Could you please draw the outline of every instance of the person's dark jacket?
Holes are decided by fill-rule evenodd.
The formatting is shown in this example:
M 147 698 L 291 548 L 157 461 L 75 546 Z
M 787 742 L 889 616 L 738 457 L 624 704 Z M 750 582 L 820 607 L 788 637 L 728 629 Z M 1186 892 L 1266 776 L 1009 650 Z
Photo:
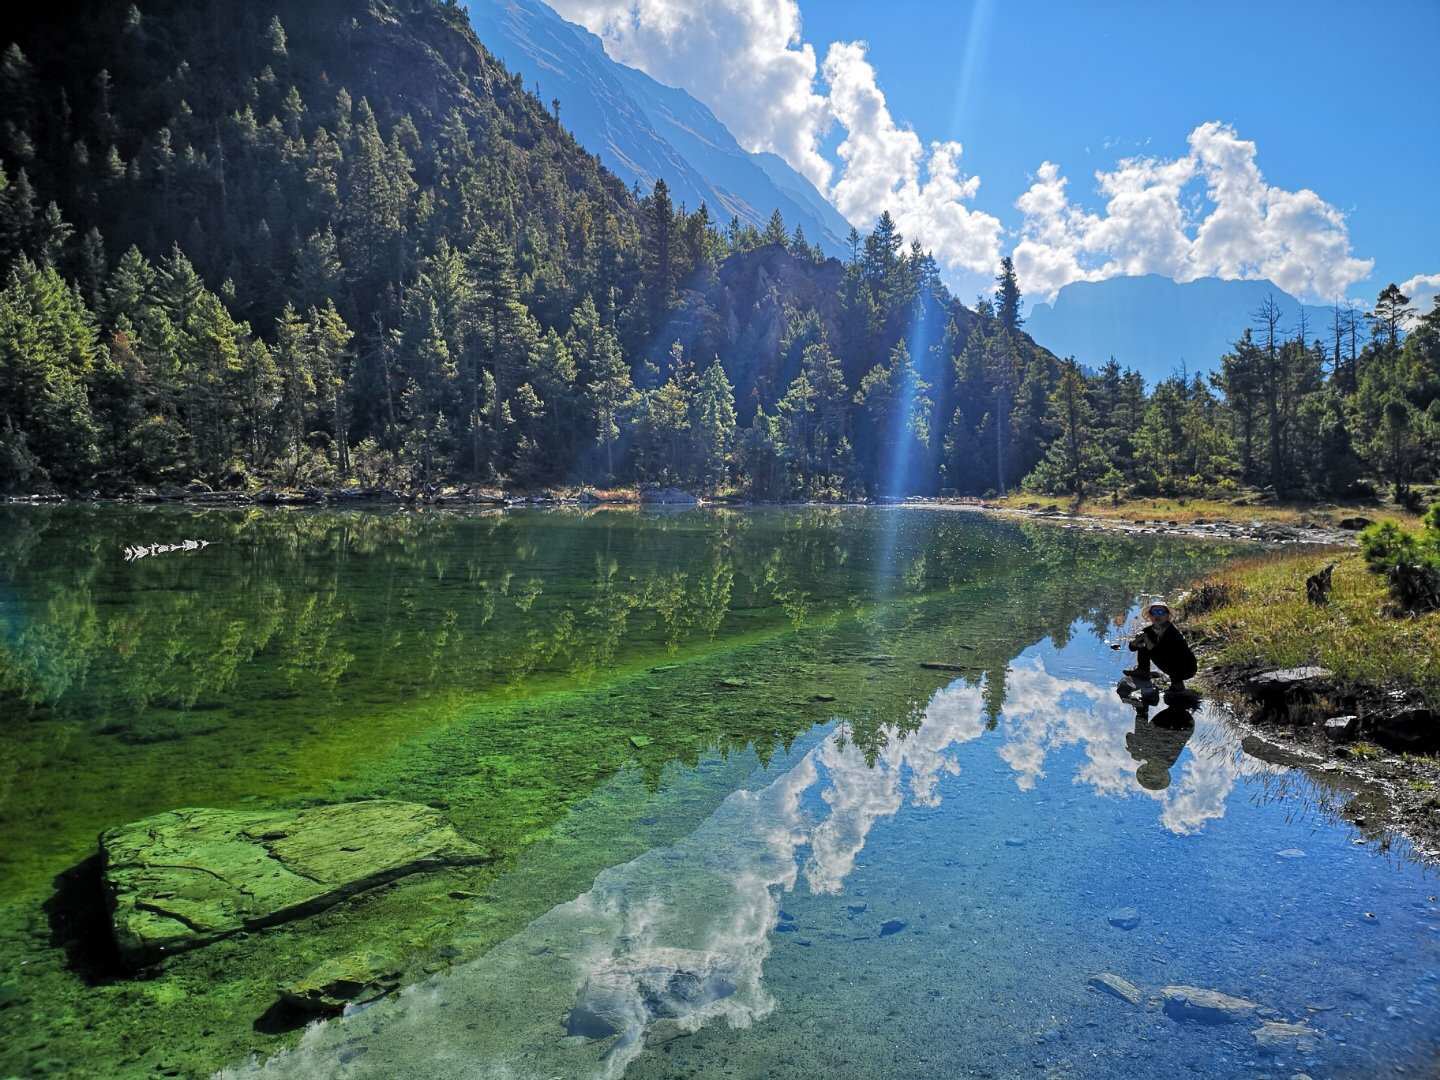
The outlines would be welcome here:
M 1148 625 L 1129 643 L 1132 651 L 1147 651 L 1152 663 L 1172 679 L 1185 680 L 1192 678 L 1197 670 L 1197 661 L 1184 636 L 1172 622 Z

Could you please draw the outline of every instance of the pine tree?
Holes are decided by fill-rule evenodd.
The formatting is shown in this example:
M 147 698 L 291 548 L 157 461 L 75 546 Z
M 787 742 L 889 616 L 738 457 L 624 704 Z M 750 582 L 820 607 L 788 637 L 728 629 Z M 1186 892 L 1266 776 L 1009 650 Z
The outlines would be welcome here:
M 1022 310 L 1022 296 L 1011 257 L 1007 256 L 1001 259 L 1001 266 L 996 278 L 995 303 L 995 313 L 1001 324 L 1011 334 L 1017 332 L 1023 323 Z
M 587 410 L 595 442 L 603 453 L 605 481 L 612 482 L 615 476 L 615 448 L 621 436 L 621 426 L 636 398 L 629 368 L 611 331 L 603 325 L 592 299 L 587 296 L 574 314 L 568 344 L 577 364 Z
M 1049 398 L 1048 425 L 1054 436 L 1043 461 L 1027 481 L 1027 486 L 1046 491 L 1063 491 L 1082 501 L 1098 479 L 1105 474 L 1108 464 L 1096 439 L 1094 415 L 1087 397 L 1087 387 L 1078 365 L 1071 359 L 1061 363 L 1058 380 Z
M 1365 316 L 1374 323 L 1376 337 L 1383 339 L 1391 350 L 1398 348 L 1401 331 L 1408 319 L 1415 314 L 1415 309 L 1409 306 L 1410 298 L 1403 293 L 1397 285 L 1392 282 L 1386 286 L 1377 299 L 1374 311 Z
M 786 225 L 779 209 L 775 208 L 762 235 L 762 243 L 766 245 L 777 245 L 784 249 L 788 249 L 790 240 Z
M 0 291 L 0 488 L 11 491 L 36 482 L 70 485 L 88 481 L 98 458 L 97 431 L 88 400 L 87 385 L 97 361 L 98 345 L 95 326 L 78 293 L 67 285 L 53 266 L 38 266 L 23 256 Z
M 648 330 L 652 333 L 659 331 L 674 295 L 676 284 L 674 240 L 674 211 L 667 184 L 661 179 L 656 182 L 643 208 L 644 222 L 644 284 L 649 316 Z

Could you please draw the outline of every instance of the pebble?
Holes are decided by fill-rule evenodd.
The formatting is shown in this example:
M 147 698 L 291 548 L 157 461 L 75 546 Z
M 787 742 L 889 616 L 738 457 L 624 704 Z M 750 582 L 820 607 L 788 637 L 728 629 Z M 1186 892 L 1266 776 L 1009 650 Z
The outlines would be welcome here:
M 1108 924 L 1123 930 L 1132 930 L 1140 924 L 1140 914 L 1135 907 L 1123 907 L 1112 910 L 1107 917 Z
M 880 926 L 879 937 L 885 937 L 898 933 L 906 929 L 908 924 L 905 920 L 897 919 L 889 919 Z

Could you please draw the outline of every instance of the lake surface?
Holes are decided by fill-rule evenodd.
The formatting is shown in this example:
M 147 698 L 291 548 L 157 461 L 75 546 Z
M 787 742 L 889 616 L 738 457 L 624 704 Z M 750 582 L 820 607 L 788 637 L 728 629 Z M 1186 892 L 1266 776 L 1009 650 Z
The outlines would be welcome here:
M 1167 591 L 1238 552 L 1224 545 L 1096 534 L 916 509 L 459 514 L 22 507 L 0 510 L 0 1076 L 576 1077 L 1371 1076 L 1433 1069 L 1440 1026 L 1440 884 L 1396 846 L 1369 844 L 1333 812 L 1343 794 L 1245 754 L 1218 712 L 1139 716 L 1112 692 L 1120 661 L 1107 646 L 1144 595 Z M 180 806 L 283 808 L 378 797 L 429 803 L 497 858 L 491 865 L 408 879 L 316 917 L 187 953 L 139 979 L 114 968 L 95 906 L 95 839 L 100 830 Z M 276 988 L 322 962 L 366 948 L 398 956 L 408 987 L 401 995 L 304 1030 L 275 1012 Z M 1172 983 L 1213 989 L 1258 1003 L 1259 1015 L 1221 1026 L 1171 1019 L 1155 1001 Z M 1305 1023 L 1309 1047 L 1261 1047 L 1251 1033 L 1264 1020 Z M 1086 985 L 1100 971 L 1127 978 L 1145 995 L 1137 1006 Z M 212 546 L 125 561 L 125 545 L 188 540 Z

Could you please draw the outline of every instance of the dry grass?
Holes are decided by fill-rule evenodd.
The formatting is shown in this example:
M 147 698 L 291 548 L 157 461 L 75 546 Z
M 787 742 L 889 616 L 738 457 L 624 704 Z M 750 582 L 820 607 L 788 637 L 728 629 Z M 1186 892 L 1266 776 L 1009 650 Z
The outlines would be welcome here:
M 1362 516 L 1374 521 L 1394 520 L 1410 528 L 1418 524 L 1418 516 L 1390 506 L 1301 503 L 1286 504 L 1266 503 L 1240 505 L 1226 499 L 1136 498 L 1114 503 L 1106 496 L 1085 501 L 1078 511 L 1084 515 L 1107 520 L 1146 521 L 1162 520 L 1186 524 L 1201 520 L 1213 521 L 1221 518 L 1238 521 L 1260 520 L 1267 523 L 1332 525 L 1347 517 Z M 1021 493 L 987 501 L 987 505 L 1008 509 L 1039 509 L 1052 508 L 1067 512 L 1074 506 L 1073 499 L 1061 496 L 1040 496 Z
M 1385 613 L 1388 595 L 1385 579 L 1368 571 L 1358 552 L 1279 552 L 1232 565 L 1212 579 L 1228 585 L 1231 601 L 1195 618 L 1192 624 L 1215 649 L 1215 660 L 1231 664 L 1259 663 L 1280 668 L 1317 663 L 1332 670 L 1343 680 L 1375 686 L 1415 686 L 1430 695 L 1440 694 L 1440 613 L 1400 620 Z M 1336 563 L 1330 604 L 1314 607 L 1306 601 L 1304 579 L 1332 561 Z

